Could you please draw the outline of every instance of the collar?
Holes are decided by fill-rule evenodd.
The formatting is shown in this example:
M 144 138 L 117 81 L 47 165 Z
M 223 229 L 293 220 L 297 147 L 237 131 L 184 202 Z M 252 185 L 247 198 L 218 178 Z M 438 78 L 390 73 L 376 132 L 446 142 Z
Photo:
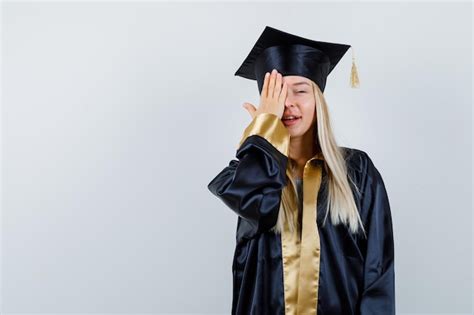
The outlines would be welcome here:
M 324 161 L 324 157 L 322 153 L 320 152 L 316 153 L 309 161 L 317 160 L 321 160 Z

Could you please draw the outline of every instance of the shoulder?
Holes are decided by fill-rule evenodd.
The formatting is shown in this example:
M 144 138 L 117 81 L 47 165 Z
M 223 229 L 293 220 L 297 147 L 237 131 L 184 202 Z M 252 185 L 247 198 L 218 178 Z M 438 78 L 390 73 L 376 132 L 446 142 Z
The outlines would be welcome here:
M 346 159 L 347 166 L 354 170 L 361 171 L 365 168 L 367 168 L 368 164 L 373 164 L 371 159 L 368 153 L 365 151 L 361 149 L 349 147 L 339 147 L 343 150 L 345 161 Z
M 371 182 L 375 180 L 382 180 L 381 176 L 378 170 L 369 154 L 365 151 L 361 149 L 348 147 L 341 147 L 343 150 L 349 175 L 360 185 L 358 186 L 365 185 L 367 181 Z
M 344 147 L 348 176 L 352 178 L 352 183 L 356 185 L 356 189 L 351 185 L 354 193 L 355 199 L 361 215 L 361 218 L 365 225 L 369 217 L 375 215 L 381 218 L 386 215 L 390 215 L 390 210 L 387 193 L 384 181 L 380 173 L 367 152 L 359 149 Z

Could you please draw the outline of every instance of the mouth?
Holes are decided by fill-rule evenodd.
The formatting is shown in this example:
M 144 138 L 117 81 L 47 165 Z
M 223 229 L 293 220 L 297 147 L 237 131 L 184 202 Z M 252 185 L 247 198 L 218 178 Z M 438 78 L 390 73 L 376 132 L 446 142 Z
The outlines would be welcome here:
M 299 123 L 302 117 L 303 116 L 298 116 L 300 117 L 296 117 L 289 119 L 281 119 L 281 120 L 285 126 L 291 126 L 296 124 Z

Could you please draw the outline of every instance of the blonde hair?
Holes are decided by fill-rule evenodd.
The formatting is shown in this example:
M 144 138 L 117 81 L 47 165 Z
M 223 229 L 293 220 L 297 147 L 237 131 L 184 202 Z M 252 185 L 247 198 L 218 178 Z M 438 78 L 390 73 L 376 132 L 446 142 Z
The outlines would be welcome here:
M 349 179 L 355 188 L 356 193 L 360 195 L 359 189 L 354 182 L 348 175 L 347 167 L 342 148 L 337 145 L 331 126 L 328 108 L 325 98 L 319 87 L 311 80 L 316 106 L 316 120 L 313 135 L 313 144 L 318 152 L 322 153 L 324 159 L 323 166 L 326 171 L 327 177 L 327 203 L 326 212 L 323 223 L 325 226 L 328 215 L 330 213 L 332 225 L 336 225 L 342 223 L 348 225 L 351 233 L 356 234 L 360 229 L 366 235 L 355 201 L 349 182 Z M 296 170 L 296 162 L 289 157 L 286 172 L 287 183 L 282 192 L 280 207 L 277 223 L 272 229 L 275 233 L 283 232 L 284 222 L 287 221 L 291 232 L 298 231 L 301 223 L 296 220 L 296 214 L 299 209 L 293 209 L 298 206 L 299 198 L 296 187 L 294 175 Z

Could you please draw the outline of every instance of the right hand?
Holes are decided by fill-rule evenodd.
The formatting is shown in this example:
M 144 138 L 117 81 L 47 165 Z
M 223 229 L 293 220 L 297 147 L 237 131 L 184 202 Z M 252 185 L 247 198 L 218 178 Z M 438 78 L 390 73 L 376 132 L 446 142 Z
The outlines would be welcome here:
M 286 82 L 282 84 L 282 76 L 275 68 L 270 75 L 268 71 L 265 75 L 261 95 L 259 108 L 257 110 L 253 104 L 246 102 L 242 105 L 249 112 L 252 117 L 252 119 L 256 116 L 261 113 L 271 113 L 278 116 L 281 119 L 284 112 L 284 105 L 287 95 L 287 90 L 288 88 Z

